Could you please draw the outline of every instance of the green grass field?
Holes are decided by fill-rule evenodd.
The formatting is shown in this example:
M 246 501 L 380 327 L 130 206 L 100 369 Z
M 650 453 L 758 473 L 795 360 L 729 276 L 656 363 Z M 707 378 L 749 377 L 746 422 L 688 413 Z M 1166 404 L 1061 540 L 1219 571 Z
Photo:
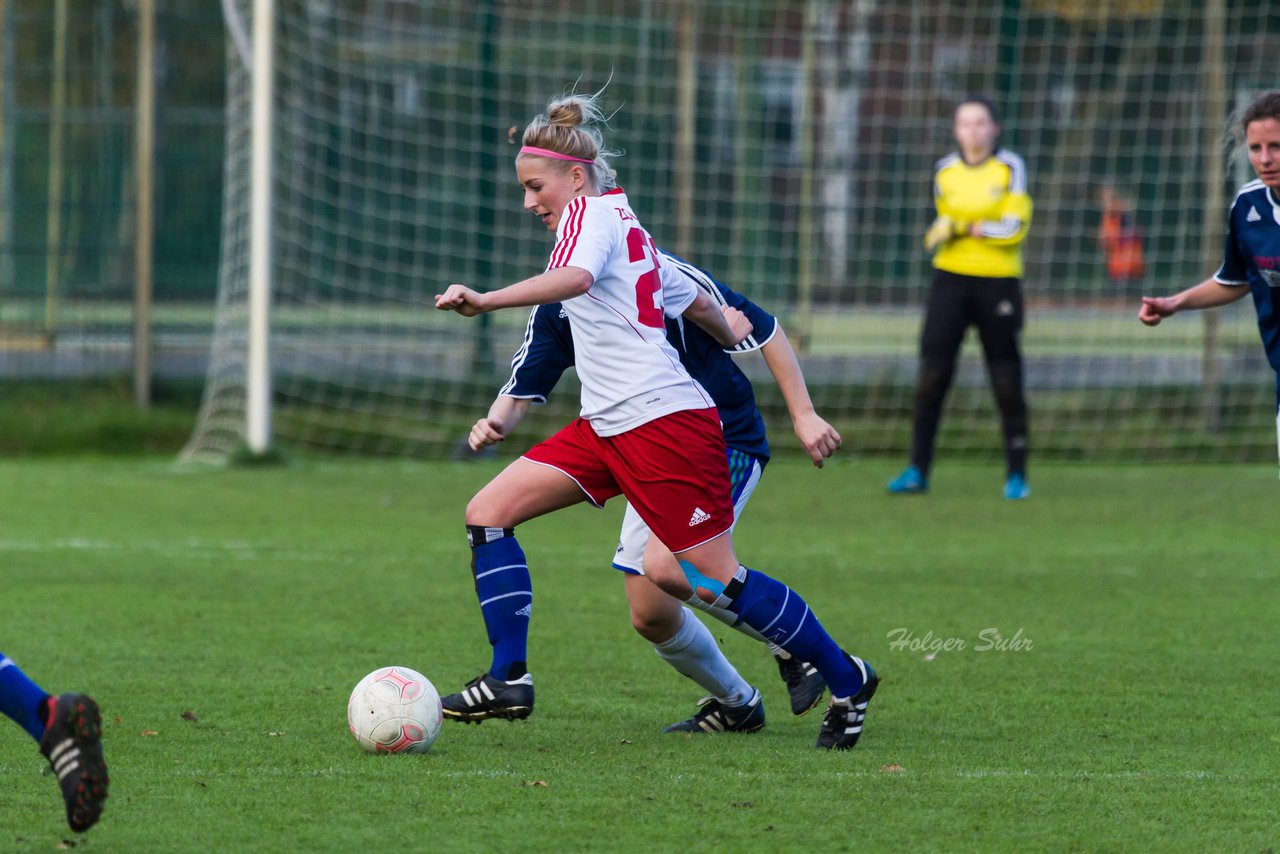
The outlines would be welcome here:
M 608 568 L 621 508 L 569 510 L 521 529 L 538 596 L 530 648 L 539 706 L 528 722 L 446 727 L 427 756 L 363 755 L 345 730 L 347 692 L 373 667 L 397 662 L 422 670 L 447 692 L 485 667 L 489 653 L 471 585 L 460 516 L 467 497 L 497 470 L 492 465 L 307 462 L 276 470 L 183 471 L 155 458 L 129 461 L 0 461 L 0 573 L 4 590 L 0 647 L 50 690 L 87 689 L 103 705 L 113 788 L 105 819 L 76 846 L 89 851 L 812 851 L 1269 850 L 1279 844 L 1275 668 L 1278 564 L 1270 512 L 1278 488 L 1274 466 L 1042 466 L 1033 472 L 1034 498 L 1018 505 L 1001 501 L 995 466 L 941 465 L 928 498 L 888 499 L 881 489 L 895 462 L 837 462 L 821 472 L 788 460 L 771 466 L 737 536 L 742 558 L 794 583 L 843 643 L 871 660 L 885 677 L 858 748 L 842 755 L 815 752 L 816 715 L 794 720 L 766 650 L 714 623 L 713 629 L 746 677 L 764 689 L 770 725 L 759 735 L 685 738 L 659 729 L 693 710 L 700 691 L 669 670 L 629 628 L 620 578 Z M 53 780 L 24 733 L 0 723 L 0 850 L 49 852 L 68 838 Z M 965 650 L 892 649 L 898 628 L 924 639 L 962 638 Z M 987 629 L 1022 642 L 1020 650 L 980 649 Z

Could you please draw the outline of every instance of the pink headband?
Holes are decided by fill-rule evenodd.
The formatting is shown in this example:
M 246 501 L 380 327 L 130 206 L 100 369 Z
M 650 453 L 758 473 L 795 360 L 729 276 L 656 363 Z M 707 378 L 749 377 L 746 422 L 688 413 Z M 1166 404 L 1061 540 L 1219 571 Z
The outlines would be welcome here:
M 561 160 L 589 164 L 594 164 L 593 160 L 573 156 L 542 148 L 527 145 L 521 147 L 519 154 L 528 154 Z

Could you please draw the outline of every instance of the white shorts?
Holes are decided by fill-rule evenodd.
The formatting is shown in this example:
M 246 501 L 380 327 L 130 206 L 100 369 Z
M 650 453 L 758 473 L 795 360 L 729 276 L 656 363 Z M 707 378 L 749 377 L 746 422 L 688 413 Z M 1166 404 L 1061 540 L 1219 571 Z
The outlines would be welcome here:
M 613 568 L 635 575 L 643 575 L 643 556 L 652 532 L 628 502 L 621 527 L 620 538 L 612 564 Z M 729 448 L 727 452 L 731 484 L 731 497 L 733 502 L 735 526 L 762 475 L 763 465 L 759 459 L 744 452 Z

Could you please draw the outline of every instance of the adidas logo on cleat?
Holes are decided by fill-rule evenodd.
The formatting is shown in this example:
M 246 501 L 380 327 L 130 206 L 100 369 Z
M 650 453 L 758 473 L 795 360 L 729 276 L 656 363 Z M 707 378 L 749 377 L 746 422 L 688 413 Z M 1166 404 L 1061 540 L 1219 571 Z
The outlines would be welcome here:
M 710 515 L 699 507 L 696 506 L 689 523 L 689 527 L 693 527 L 697 525 L 705 522 L 711 519 Z

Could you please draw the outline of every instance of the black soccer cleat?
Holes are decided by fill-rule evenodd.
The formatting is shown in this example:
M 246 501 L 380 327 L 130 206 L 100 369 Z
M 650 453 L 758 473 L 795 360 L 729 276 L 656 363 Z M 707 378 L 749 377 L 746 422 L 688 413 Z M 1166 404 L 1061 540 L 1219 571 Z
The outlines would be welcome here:
M 821 700 L 826 687 L 825 681 L 813 665 L 793 657 L 783 658 L 775 655 L 780 675 L 786 686 L 789 694 L 792 714 L 796 716 L 802 716 L 817 706 Z
M 701 700 L 699 710 L 689 719 L 672 724 L 665 728 L 662 732 L 717 733 L 725 732 L 746 733 L 757 732 L 765 727 L 765 712 L 759 691 L 755 690 L 750 700 L 739 706 L 727 706 L 710 697 Z
M 503 681 L 485 673 L 468 682 L 463 691 L 442 697 L 443 714 L 446 718 L 465 723 L 477 723 L 490 718 L 502 718 L 513 720 L 526 718 L 532 713 L 534 702 L 534 689 L 531 675 L 527 673 L 513 681 Z
M 97 703 L 86 694 L 66 693 L 57 698 L 39 746 L 56 776 L 65 802 L 68 824 L 74 832 L 85 832 L 99 820 L 108 796 L 109 779 L 101 742 L 101 718 Z
M 832 697 L 825 713 L 816 744 L 816 748 L 830 750 L 847 750 L 854 747 L 861 735 L 869 702 L 875 693 L 880 680 L 870 665 L 852 656 L 848 656 L 852 664 L 864 672 L 866 679 L 861 690 L 853 697 L 840 699 Z

